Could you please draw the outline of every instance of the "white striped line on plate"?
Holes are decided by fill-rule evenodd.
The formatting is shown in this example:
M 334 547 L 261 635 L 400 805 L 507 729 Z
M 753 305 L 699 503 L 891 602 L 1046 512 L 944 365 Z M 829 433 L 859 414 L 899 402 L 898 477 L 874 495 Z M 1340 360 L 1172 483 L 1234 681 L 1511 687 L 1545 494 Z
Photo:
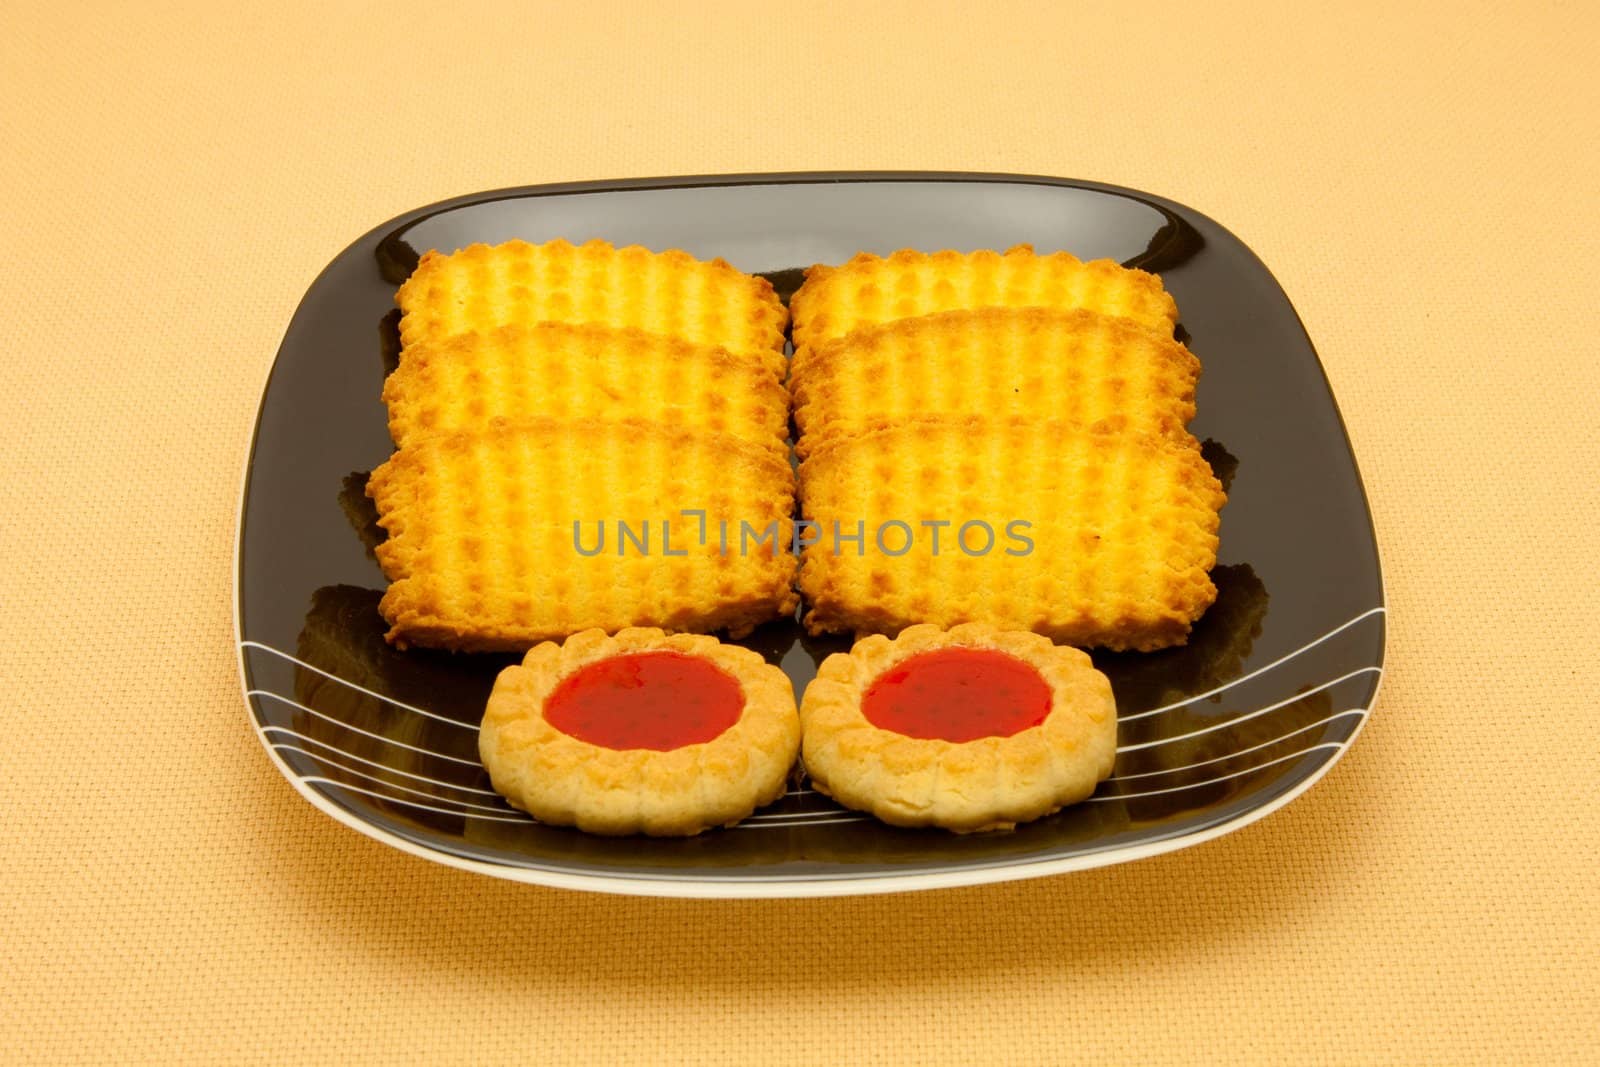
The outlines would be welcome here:
M 453 756 L 412 745 L 357 727 L 299 703 L 291 699 L 267 690 L 252 689 L 246 691 L 248 695 L 269 697 L 297 708 L 333 724 L 385 743 L 390 744 L 423 754 L 475 767 L 481 767 L 480 761 Z
M 1206 727 L 1185 733 L 1146 742 L 1119 746 L 1117 753 L 1135 751 L 1160 746 L 1221 730 L 1263 715 L 1325 690 L 1364 673 L 1377 672 L 1381 675 L 1381 668 L 1374 666 L 1361 668 L 1272 704 Z
M 1258 676 L 1319 645 L 1373 615 L 1386 613 L 1386 608 L 1379 606 L 1362 613 L 1306 644 L 1247 674 L 1202 693 L 1168 705 L 1119 717 L 1121 722 L 1131 722 L 1180 708 L 1218 694 Z M 240 643 L 240 647 L 254 647 L 273 654 L 364 694 L 428 718 L 461 728 L 477 730 L 477 726 L 415 706 L 371 690 L 307 663 L 279 649 L 259 642 L 246 640 Z M 251 690 L 253 694 L 267 691 Z
M 372 760 L 364 760 L 356 755 L 333 749 L 348 760 L 357 760 L 392 774 L 405 774 L 406 777 L 445 789 L 453 789 L 457 792 L 470 793 L 476 797 L 500 797 L 493 789 L 478 789 L 472 785 L 458 785 L 421 774 L 415 774 Z M 369 773 L 344 765 L 320 752 L 313 752 L 285 741 L 273 741 L 272 746 L 280 752 L 296 752 L 347 774 L 358 774 L 385 785 L 394 785 L 395 789 L 407 789 L 399 782 L 391 782 Z M 428 797 L 434 797 L 435 793 L 423 793 Z M 457 800 L 453 796 L 449 800 Z
M 1199 782 L 1129 794 L 1092 795 L 1085 802 L 1103 802 L 1138 799 L 1188 790 L 1222 783 L 1325 749 L 1342 750 L 1347 746 L 1341 742 L 1326 742 L 1235 772 Z M 501 811 L 458 801 L 450 801 L 476 810 L 448 809 L 383 794 L 320 776 L 307 776 L 302 781 L 341 788 L 389 802 L 398 803 L 453 816 L 507 822 L 536 823 L 526 815 L 476 814 L 480 812 Z M 780 821 L 772 815 L 753 815 L 732 828 L 750 829 L 845 824 L 866 821 L 868 816 L 850 813 L 842 809 L 837 813 L 802 813 L 808 817 Z M 1350 714 L 1361 709 L 1351 709 L 1341 714 Z
M 776 824 L 762 820 L 756 816 L 752 816 L 736 824 L 728 829 L 768 829 L 857 823 L 868 821 L 868 816 L 850 813 L 841 808 L 839 814 L 831 817 L 824 813 L 819 813 L 819 817 L 806 821 L 785 822 Z
M 461 805 L 462 807 L 476 810 L 509 813 L 508 808 L 504 805 L 487 806 L 473 803 L 453 797 L 444 797 L 387 781 L 380 778 L 334 764 L 327 764 L 341 773 L 357 776 L 384 786 L 438 801 Z M 326 781 L 321 776 L 306 777 L 305 781 Z M 278 747 L 293 747 L 279 745 Z
M 395 699 L 349 681 L 320 668 L 316 667 L 274 647 L 253 641 L 242 641 L 241 647 L 253 647 L 272 653 L 301 667 L 367 695 L 428 718 L 465 729 L 477 730 L 479 725 L 466 723 Z
M 300 779 L 304 782 L 330 786 L 369 796 L 383 801 L 407 805 L 421 809 L 459 817 L 493 821 L 525 823 L 534 822 L 528 816 L 520 814 L 478 814 L 472 811 L 467 811 L 443 808 L 375 792 L 331 779 L 317 776 L 311 776 Z
M 771 812 L 765 813 L 757 812 L 748 817 L 751 820 L 781 823 L 821 816 L 828 816 L 844 810 L 841 806 L 835 810 L 808 811 L 802 812 Z
M 382 801 L 401 804 L 433 812 L 464 818 L 545 826 L 528 815 L 505 809 L 492 809 L 457 801 L 448 801 L 474 810 L 439 807 L 377 792 L 347 783 L 320 776 L 306 776 L 301 781 L 342 789 L 372 797 Z M 781 827 L 825 825 L 866 821 L 866 816 L 849 814 L 842 809 L 836 817 L 826 813 L 818 813 L 811 820 L 777 823 Z M 757 829 L 772 828 L 774 824 L 752 817 L 737 824 L 733 828 Z
M 1217 784 L 1283 763 L 1322 749 L 1341 750 L 1347 746 L 1341 742 L 1325 742 L 1285 756 L 1277 758 L 1247 769 L 1199 782 L 1138 793 L 1124 794 L 1094 795 L 1088 798 L 1088 802 L 1102 802 L 1120 800 L 1128 800 L 1182 791 Z
M 461 791 L 490 796 L 499 796 L 492 790 L 458 784 L 399 769 L 384 763 L 355 755 L 330 744 L 281 726 L 265 726 L 262 730 L 284 733 L 302 742 L 313 744 L 331 751 L 343 757 L 413 779 Z M 338 766 L 322 754 L 300 750 L 307 756 Z M 282 742 L 272 742 L 275 746 L 294 748 Z
M 1305 726 L 1273 739 L 1256 745 L 1207 760 L 1176 767 L 1123 775 L 1115 775 L 1104 780 L 1108 783 L 1177 773 L 1236 758 L 1280 743 L 1292 737 L 1351 715 L 1366 715 L 1363 709 L 1356 708 L 1346 710 Z
M 1198 730 L 1175 736 L 1118 748 L 1118 753 L 1147 749 L 1217 731 L 1273 711 L 1361 674 L 1381 669 L 1375 667 L 1363 668 L 1271 705 Z M 1301 727 L 1273 739 L 1240 751 L 1186 765 L 1132 775 L 1111 778 L 1106 781 L 1117 781 L 1175 773 L 1237 757 L 1273 745 L 1319 725 L 1323 725 L 1336 719 L 1353 714 L 1364 714 L 1363 709 L 1349 709 L 1318 722 Z M 270 696 L 334 723 L 369 737 L 427 755 L 475 766 L 477 763 L 390 739 L 341 722 L 289 699 L 266 691 L 253 690 L 249 692 L 266 696 Z M 305 737 L 283 727 L 272 726 L 263 729 L 281 731 L 311 742 L 319 746 L 371 765 L 391 770 L 388 766 L 347 753 L 328 743 Z M 753 820 L 761 821 L 780 822 L 787 825 L 806 825 L 799 822 L 789 823 L 789 819 L 798 819 L 808 816 L 827 813 L 807 813 L 774 813 L 752 816 Z M 452 788 L 468 790 L 486 795 L 496 795 L 491 792 L 454 785 L 419 775 L 414 775 L 401 771 L 396 771 L 407 776 Z M 798 796 L 814 793 L 814 790 L 802 789 L 786 792 L 783 796 Z M 332 761 L 324 760 L 333 766 L 351 773 L 359 773 L 340 766 Z M 1193 783 L 1193 785 L 1173 787 L 1177 789 L 1190 788 L 1207 783 Z M 467 803 L 463 801 L 455 801 L 451 798 L 433 798 L 452 802 Z M 323 758 L 311 753 L 305 753 L 316 758 Z M 1249 769 L 1237 773 L 1250 773 Z M 403 789 L 406 787 L 395 785 L 395 788 Z M 1260 766 L 1271 766 L 1270 762 Z M 1171 790 L 1159 790 L 1163 792 Z
M 1319 645 L 1367 618 L 1377 614 L 1386 613 L 1386 608 L 1379 606 L 1353 618 L 1303 646 L 1249 673 L 1202 693 L 1162 707 L 1122 716 L 1121 721 L 1132 721 L 1164 713 L 1210 697 L 1243 683 L 1274 668 L 1308 650 Z
M 1119 753 L 1155 747 L 1223 729 L 1280 708 L 1364 673 L 1381 672 L 1381 667 L 1372 666 L 1361 668 L 1270 705 L 1191 732 L 1132 745 L 1118 746 Z M 426 755 L 479 767 L 478 761 L 469 760 L 408 744 L 361 729 L 270 691 L 253 689 L 246 692 L 251 695 L 269 696 L 337 725 L 375 739 L 399 746 Z M 782 794 L 786 796 L 803 796 L 815 791 L 804 788 Z M 320 745 L 342 752 L 333 746 L 317 741 Z M 1340 714 L 1349 714 L 1362 709 L 1352 709 Z M 1165 710 L 1172 710 L 1184 705 L 1174 705 Z M 281 727 L 266 727 L 266 729 L 286 729 Z M 1143 714 L 1130 717 L 1143 718 Z

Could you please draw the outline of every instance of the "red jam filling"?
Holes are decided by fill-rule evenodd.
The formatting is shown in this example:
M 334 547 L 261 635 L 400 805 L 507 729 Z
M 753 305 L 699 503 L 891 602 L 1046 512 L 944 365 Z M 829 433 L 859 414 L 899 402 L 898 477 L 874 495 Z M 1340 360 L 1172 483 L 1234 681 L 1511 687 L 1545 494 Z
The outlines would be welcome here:
M 1042 723 L 1052 707 L 1051 690 L 1033 667 L 1013 656 L 995 650 L 953 647 L 935 650 L 910 657 L 882 674 L 868 689 L 862 701 L 862 714 L 875 726 L 911 737 L 960 743 L 987 737 L 1007 737 Z
M 595 662 L 564 679 L 546 700 L 545 718 L 552 726 L 581 741 L 614 750 L 636 749 L 669 750 L 713 740 L 738 721 L 745 703 L 741 687 L 733 677 L 701 658 L 666 651 L 622 655 Z

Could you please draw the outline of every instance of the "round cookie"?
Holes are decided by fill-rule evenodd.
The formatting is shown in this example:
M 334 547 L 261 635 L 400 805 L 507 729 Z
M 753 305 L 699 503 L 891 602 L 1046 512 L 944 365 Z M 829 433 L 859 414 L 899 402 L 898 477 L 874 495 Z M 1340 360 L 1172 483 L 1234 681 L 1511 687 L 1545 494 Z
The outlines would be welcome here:
M 984 624 L 961 624 L 947 631 L 924 623 L 907 628 L 894 640 L 877 634 L 858 641 L 849 653 L 828 656 L 805 692 L 800 711 L 803 733 L 802 760 L 815 787 L 843 804 L 900 826 L 936 825 L 959 832 L 1007 829 L 1086 798 L 1111 771 L 1116 755 L 1116 713 L 1110 684 L 1083 652 L 1029 632 L 1000 630 Z
M 782 794 L 799 746 L 799 723 L 792 687 L 786 675 L 756 653 L 700 634 L 667 634 L 656 628 L 627 628 L 610 637 L 597 628 L 574 634 L 562 643 L 545 642 L 528 651 L 521 665 L 501 671 L 490 696 L 480 731 L 479 751 L 493 785 L 510 803 L 542 821 L 603 834 L 693 835 L 713 826 L 733 824 Z

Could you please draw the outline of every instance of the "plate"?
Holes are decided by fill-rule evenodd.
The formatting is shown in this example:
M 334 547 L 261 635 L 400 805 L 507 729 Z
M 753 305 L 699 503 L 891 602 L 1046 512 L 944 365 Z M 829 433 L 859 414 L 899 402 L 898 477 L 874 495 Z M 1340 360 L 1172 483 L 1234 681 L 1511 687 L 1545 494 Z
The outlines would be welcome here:
M 341 253 L 312 284 L 289 326 L 263 393 L 243 488 L 236 559 L 236 620 L 242 682 L 253 725 L 275 765 L 309 802 L 352 828 L 418 856 L 477 872 L 533 883 L 611 892 L 702 897 L 809 896 L 954 886 L 1052 874 L 1158 854 L 1213 838 L 1264 816 L 1309 788 L 1356 739 L 1381 680 L 1386 618 L 1379 561 L 1365 494 L 1336 405 L 1312 345 L 1281 287 L 1245 245 L 1206 216 L 1160 197 L 1094 183 L 1031 176 L 919 173 L 824 173 L 679 178 L 540 186 L 470 195 L 413 211 L 374 229 Z M 496 797 L 476 756 L 477 725 L 495 674 L 514 657 L 390 650 L 375 607 L 385 585 L 372 551 L 382 536 L 363 490 L 367 473 L 392 452 L 379 388 L 399 355 L 394 292 L 424 251 L 518 238 L 536 242 L 561 237 L 680 248 L 767 276 L 786 298 L 810 263 L 843 261 L 859 250 L 1004 248 L 1021 242 L 1158 271 L 1181 309 L 1179 333 L 1204 363 L 1193 430 L 1231 497 L 1222 517 L 1217 600 L 1184 647 L 1151 654 L 1095 654 L 1118 696 L 1120 750 L 1113 776 L 1086 802 L 1008 833 L 962 836 L 889 827 L 838 807 L 797 780 L 786 795 L 739 826 L 680 840 L 608 839 L 535 823 Z M 744 641 L 789 673 L 798 693 L 843 639 L 813 639 L 790 620 L 762 627 Z

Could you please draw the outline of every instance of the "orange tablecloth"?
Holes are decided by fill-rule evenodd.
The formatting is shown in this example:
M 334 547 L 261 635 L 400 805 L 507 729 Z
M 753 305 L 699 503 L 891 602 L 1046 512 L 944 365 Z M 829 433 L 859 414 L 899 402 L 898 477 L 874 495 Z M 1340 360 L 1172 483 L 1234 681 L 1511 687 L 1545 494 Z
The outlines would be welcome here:
M 227 14 L 208 6 L 28 4 L 0 32 L 0 210 L 9 264 L 0 273 L 0 678 L 0 1050 L 33 1061 L 1051 1062 L 1363 1060 L 1593 1062 L 1600 1052 L 1595 613 L 1600 371 L 1593 325 L 1599 96 L 1588 66 L 1600 26 L 1592 5 L 1333 5 L 1313 16 L 1297 6 L 946 4 L 661 5 L 588 1 L 571 5 L 271 4 Z M 532 182 L 704 172 L 867 168 L 966 169 L 1056 174 L 1132 185 L 1186 202 L 1236 230 L 1278 274 L 1321 351 L 1367 479 L 1386 565 L 1391 614 L 1388 676 L 1377 716 L 1347 758 L 1307 796 L 1221 841 L 1137 864 L 1019 884 L 878 898 L 728 904 L 613 898 L 506 884 L 428 864 L 362 838 L 313 810 L 276 774 L 247 725 L 232 650 L 230 587 L 236 496 L 260 384 L 296 302 L 319 268 L 358 233 L 403 210 L 457 193 Z

